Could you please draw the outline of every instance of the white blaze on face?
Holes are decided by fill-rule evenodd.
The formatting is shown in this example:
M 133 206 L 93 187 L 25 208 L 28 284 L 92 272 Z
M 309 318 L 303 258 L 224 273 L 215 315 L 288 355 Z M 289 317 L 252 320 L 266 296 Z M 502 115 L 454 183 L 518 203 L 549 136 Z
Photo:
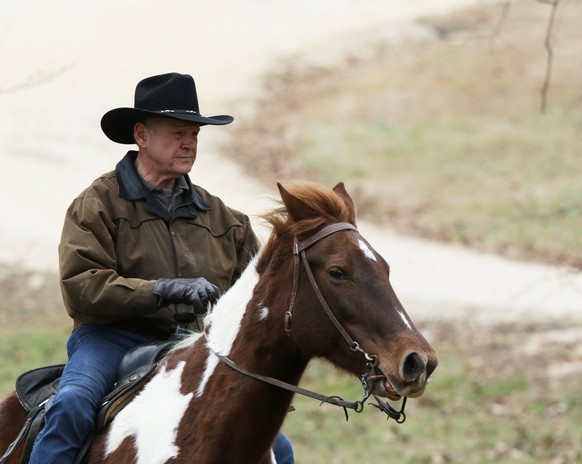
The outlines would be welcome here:
M 411 324 L 410 323 L 406 317 L 403 312 L 399 311 L 398 312 L 405 324 L 408 328 L 410 330 L 412 330 Z
M 374 261 L 378 261 L 377 260 L 373 252 L 370 248 L 363 240 L 359 239 L 358 238 L 358 242 L 359 246 L 366 258 L 370 259 Z
M 240 329 L 241 323 L 246 310 L 247 303 L 251 300 L 253 292 L 259 277 L 256 271 L 256 262 L 259 257 L 255 257 L 247 267 L 239 279 L 231 289 L 220 298 L 209 317 L 210 327 L 207 337 L 207 345 L 212 351 L 228 357 Z M 219 361 L 217 357 L 209 352 L 204 373 L 196 393 L 197 398 L 203 395 L 205 386 L 212 375 Z
M 153 464 L 164 463 L 178 455 L 179 450 L 175 442 L 178 427 L 192 397 L 192 393 L 184 395 L 180 394 L 182 372 L 186 364 L 182 361 L 173 370 L 169 371 L 164 367 L 149 381 L 137 397 L 131 402 L 116 416 L 111 425 L 107 440 L 105 452 L 106 456 L 112 453 L 117 449 L 124 439 L 130 437 L 134 438 L 137 454 L 137 464 Z

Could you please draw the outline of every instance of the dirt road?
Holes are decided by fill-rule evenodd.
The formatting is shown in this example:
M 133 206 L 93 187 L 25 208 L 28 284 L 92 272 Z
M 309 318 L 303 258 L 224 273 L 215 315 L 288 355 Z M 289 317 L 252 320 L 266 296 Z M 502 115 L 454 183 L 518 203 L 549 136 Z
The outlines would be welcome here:
M 390 39 L 411 32 L 414 19 L 423 15 L 443 12 L 472 3 L 466 0 L 431 1 L 427 0 L 332 0 L 306 1 L 260 0 L 209 2 L 182 0 L 144 7 L 137 1 L 109 0 L 88 3 L 72 0 L 30 1 L 5 4 L 0 22 L 0 155 L 5 190 L 0 205 L 0 262 L 40 270 L 56 270 L 56 254 L 63 215 L 72 198 L 99 174 L 112 168 L 127 148 L 109 142 L 98 128 L 102 113 L 117 106 L 132 106 L 135 83 L 145 76 L 170 71 L 186 72 L 195 75 L 203 115 L 229 113 L 241 120 L 260 89 L 258 83 L 262 74 L 286 60 L 321 59 L 333 60 L 347 47 L 359 47 L 363 53 L 370 37 Z M 479 317 L 490 322 L 533 316 L 538 319 L 582 317 L 582 276 L 561 269 L 513 262 L 456 247 L 407 238 L 365 222 L 361 231 L 392 264 L 394 285 L 411 314 L 427 317 Z M 229 136 L 229 127 L 204 129 L 198 160 L 192 175 L 195 182 L 222 196 L 231 205 L 257 216 L 272 204 L 267 198 L 276 196 L 274 185 L 264 187 L 245 175 L 238 166 L 220 154 L 220 142 Z

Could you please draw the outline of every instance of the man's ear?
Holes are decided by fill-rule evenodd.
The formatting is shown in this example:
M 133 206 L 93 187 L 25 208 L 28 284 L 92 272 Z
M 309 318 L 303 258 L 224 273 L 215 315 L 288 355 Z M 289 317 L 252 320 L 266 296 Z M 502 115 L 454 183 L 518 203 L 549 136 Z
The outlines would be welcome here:
M 139 147 L 143 147 L 145 144 L 147 140 L 147 129 L 145 125 L 141 122 L 137 122 L 134 126 L 133 130 L 134 138 L 136 142 Z

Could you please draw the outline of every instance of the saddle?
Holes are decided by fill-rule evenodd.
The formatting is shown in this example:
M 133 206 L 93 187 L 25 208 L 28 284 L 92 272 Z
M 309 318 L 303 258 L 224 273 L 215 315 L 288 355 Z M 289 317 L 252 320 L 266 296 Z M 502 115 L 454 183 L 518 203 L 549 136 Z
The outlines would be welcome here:
M 16 382 L 16 393 L 22 405 L 28 413 L 25 423 L 18 436 L 0 459 L 0 464 L 5 464 L 9 457 L 24 443 L 24 450 L 21 464 L 28 463 L 33 444 L 44 423 L 44 415 L 58 389 L 60 378 L 64 368 L 64 364 L 43 367 L 28 371 L 19 376 Z M 138 393 L 140 389 L 154 374 L 160 361 L 176 343 L 176 339 L 138 346 L 127 353 L 118 368 L 117 379 L 113 389 L 103 400 L 99 408 L 96 432 L 98 432 L 111 422 L 117 413 Z M 91 442 L 90 438 L 85 444 L 75 463 L 81 463 Z

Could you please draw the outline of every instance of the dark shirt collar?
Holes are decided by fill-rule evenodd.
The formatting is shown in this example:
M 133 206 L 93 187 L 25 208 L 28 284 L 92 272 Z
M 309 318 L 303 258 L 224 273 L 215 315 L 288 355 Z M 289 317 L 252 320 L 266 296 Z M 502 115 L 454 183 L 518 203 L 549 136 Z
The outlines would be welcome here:
M 120 196 L 128 200 L 133 201 L 143 199 L 147 199 L 152 192 L 152 188 L 140 177 L 135 166 L 135 160 L 137 156 L 137 151 L 131 150 L 124 157 L 117 165 L 115 170 L 119 189 Z M 177 180 L 177 187 L 188 190 L 191 195 L 192 202 L 196 208 L 201 211 L 208 211 L 212 209 L 203 199 L 193 187 L 188 175 L 185 175 Z

